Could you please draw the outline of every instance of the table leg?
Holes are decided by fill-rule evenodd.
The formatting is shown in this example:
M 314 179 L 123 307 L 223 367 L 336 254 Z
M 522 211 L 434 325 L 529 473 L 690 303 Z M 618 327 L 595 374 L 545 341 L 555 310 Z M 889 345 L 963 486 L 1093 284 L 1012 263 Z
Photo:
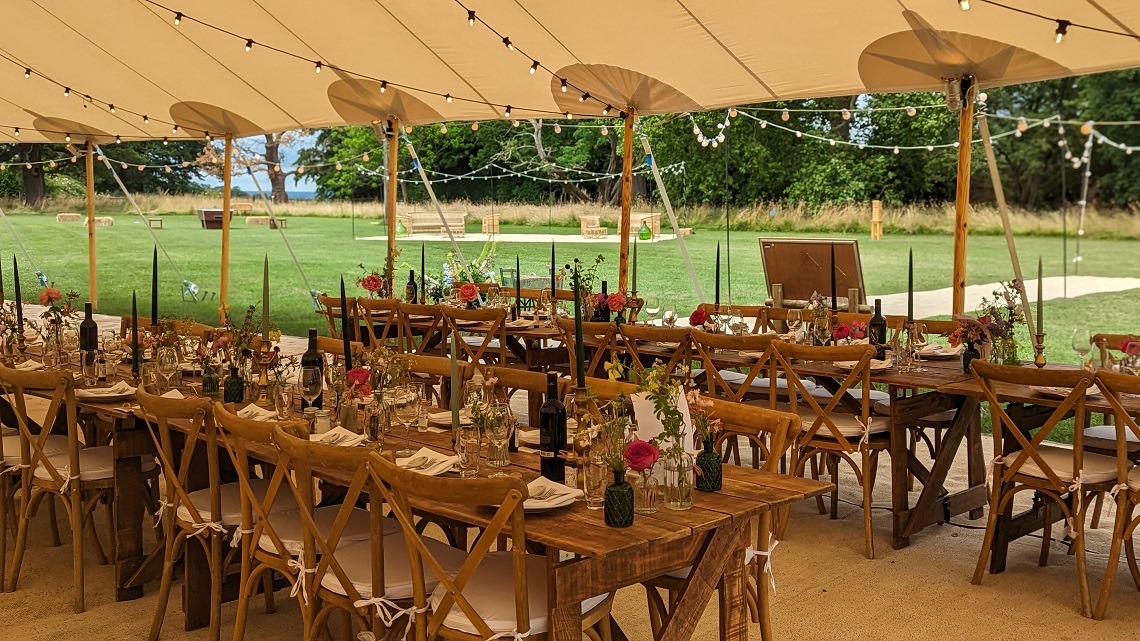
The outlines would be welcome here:
M 906 515 L 909 511 L 908 478 L 908 464 L 911 453 L 908 442 L 907 426 L 899 419 L 899 401 L 905 396 L 905 391 L 892 386 L 890 451 L 892 506 L 892 547 L 897 550 L 909 546 L 909 537 L 903 533 L 906 523 Z
M 980 404 L 972 411 L 971 422 L 967 430 L 967 462 L 968 484 L 971 488 L 985 486 L 985 463 L 981 437 Z M 980 505 L 968 512 L 968 519 L 975 520 L 984 518 L 984 505 Z
M 546 557 L 547 562 L 549 618 L 549 641 L 580 641 L 582 637 L 582 621 L 581 602 L 571 593 L 576 579 L 568 572 L 555 572 L 555 566 L 560 562 L 560 550 L 548 546 Z
M 114 507 L 113 514 L 115 537 L 115 567 L 116 601 L 136 599 L 144 595 L 142 585 L 130 585 L 131 580 L 145 560 L 143 552 L 142 534 L 144 505 L 144 483 L 141 472 L 141 456 L 150 452 L 149 439 L 142 420 L 135 418 L 116 421 L 113 442 L 114 470 Z
M 744 548 L 740 547 L 734 551 L 728 560 L 720 585 L 720 639 L 748 639 L 748 611 L 745 595 L 746 573 L 744 565 Z M 766 622 L 770 629 L 770 619 L 761 615 L 762 639 L 771 637 L 764 635 L 763 628 Z

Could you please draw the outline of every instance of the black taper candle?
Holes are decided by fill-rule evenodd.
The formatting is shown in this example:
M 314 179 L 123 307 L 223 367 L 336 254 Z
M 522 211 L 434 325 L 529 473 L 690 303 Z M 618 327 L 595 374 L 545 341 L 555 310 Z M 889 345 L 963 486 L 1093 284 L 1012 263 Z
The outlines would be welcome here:
M 515 279 L 516 299 L 515 304 L 516 314 L 521 314 L 521 274 L 519 256 L 516 254 L 516 275 Z
M 15 254 L 13 254 L 13 268 L 14 290 L 16 305 L 17 324 L 22 334 L 24 326 L 23 312 L 20 282 L 18 268 L 18 263 Z
M 426 260 L 425 256 L 426 254 L 426 243 L 423 243 L 421 247 L 421 259 L 420 282 L 420 302 L 426 304 L 427 299 L 426 284 Z
M 555 293 L 557 288 L 556 285 L 556 272 L 557 274 L 555 258 L 555 245 L 552 240 L 551 247 L 551 260 L 550 264 L 551 278 L 551 302 L 556 301 L 556 297 Z
M 913 276 L 913 248 L 909 249 L 908 262 L 908 274 L 907 297 L 907 321 L 914 321 L 914 300 L 913 295 L 914 291 Z
M 719 308 L 720 302 L 721 278 L 721 246 L 718 240 L 716 258 L 715 291 L 715 297 L 714 302 L 715 306 Z
M 351 344 L 352 340 L 348 316 L 348 311 L 344 280 L 342 275 L 340 282 L 340 295 L 342 335 L 344 354 L 345 372 L 352 370 Z
M 132 291 L 132 307 L 131 324 L 132 338 L 131 342 L 132 366 L 132 375 L 137 381 L 140 371 L 140 352 L 138 332 L 137 293 L 137 291 Z
M 151 327 L 157 327 L 159 318 L 158 305 L 158 258 L 157 245 L 155 245 L 153 253 L 152 264 L 151 302 Z

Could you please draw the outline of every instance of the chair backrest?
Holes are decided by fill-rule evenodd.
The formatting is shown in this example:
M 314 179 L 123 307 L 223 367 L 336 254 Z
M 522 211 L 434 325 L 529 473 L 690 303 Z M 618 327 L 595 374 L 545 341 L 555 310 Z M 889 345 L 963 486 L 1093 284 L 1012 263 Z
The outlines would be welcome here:
M 853 443 L 843 435 L 832 413 L 842 413 L 846 409 L 845 402 L 853 397 L 858 400 L 858 410 L 852 412 L 863 427 L 862 431 L 864 435 L 868 434 L 872 419 L 870 395 L 865 392 L 870 390 L 870 362 L 877 352 L 871 345 L 829 346 L 809 346 L 777 341 L 771 344 L 772 349 L 768 352 L 775 360 L 773 365 L 784 372 L 788 385 L 787 392 L 792 412 L 798 414 L 798 404 L 803 403 L 814 415 L 813 424 L 803 429 L 803 439 L 809 440 L 822 430 L 822 436 L 837 440 L 845 450 L 854 452 L 858 449 L 858 443 Z M 806 361 L 850 364 L 850 371 L 840 382 L 838 389 L 827 399 L 816 398 L 797 373 L 792 363 L 794 359 Z M 775 407 L 777 392 L 776 385 L 771 385 L 769 389 L 771 407 Z M 862 392 L 847 394 L 861 387 Z
M 1107 370 L 1101 370 L 1096 373 L 1095 380 L 1096 385 L 1100 388 L 1113 410 L 1115 416 L 1118 469 L 1118 473 L 1128 474 L 1129 454 L 1127 446 L 1120 446 L 1126 443 L 1127 432 L 1131 432 L 1133 438 L 1140 441 L 1140 427 L 1134 414 L 1124 407 L 1121 396 L 1128 393 L 1134 397 L 1140 396 L 1140 376 L 1124 374 Z
M 368 345 L 372 350 L 383 345 L 403 352 L 403 337 L 399 311 L 401 304 L 398 299 L 382 299 L 358 298 L 356 302 L 358 310 L 358 316 L 368 338 Z
M 172 520 L 179 507 L 185 507 L 194 525 L 203 527 L 206 523 L 188 493 L 202 488 L 194 485 L 205 481 L 210 496 L 209 515 L 222 515 L 217 434 L 213 419 L 213 402 L 206 398 L 171 399 L 152 394 L 141 385 L 136 389 L 136 398 L 143 412 L 148 429 L 156 446 L 156 452 L 166 489 L 166 503 L 160 513 Z M 206 479 L 190 473 L 196 468 L 195 453 L 200 442 L 206 458 Z M 171 421 L 177 421 L 180 426 L 176 429 L 171 427 Z M 176 433 L 184 438 L 177 438 Z
M 435 356 L 416 356 L 410 368 L 410 372 L 413 377 L 423 380 L 435 401 L 434 406 L 441 408 L 450 408 L 449 402 L 445 396 L 451 373 L 451 363 L 450 358 Z M 470 363 L 460 360 L 457 365 L 461 391 L 463 384 L 472 378 L 476 368 Z
M 1106 367 L 1115 360 L 1111 352 L 1122 352 L 1122 348 L 1125 343 L 1131 341 L 1140 342 L 1140 336 L 1131 334 L 1118 334 L 1098 333 L 1091 338 L 1094 348 L 1099 350 L 1100 362 Z
M 749 322 L 751 326 L 750 332 L 754 334 L 763 332 L 768 329 L 766 312 L 769 308 L 762 305 L 738 305 L 734 304 L 729 306 L 721 305 L 721 307 L 728 308 L 738 311 L 745 322 Z M 702 303 L 697 307 L 709 315 L 717 313 L 717 305 L 714 303 Z
M 277 499 L 290 493 L 288 480 L 289 470 L 287 465 L 274 465 L 263 494 L 254 489 L 252 467 L 263 459 L 251 455 L 250 446 L 262 450 L 262 455 L 272 450 L 274 428 L 279 426 L 307 436 L 307 426 L 302 422 L 289 422 L 259 421 L 240 418 L 232 407 L 215 401 L 214 415 L 220 438 L 237 472 L 241 498 L 241 533 L 240 540 L 243 555 L 251 554 L 253 549 L 257 549 L 262 536 L 268 536 L 277 554 L 262 549 L 257 553 L 277 557 L 282 564 L 287 564 L 291 556 L 268 518 Z
M 597 377 L 606 375 L 603 369 L 604 362 L 617 347 L 616 338 L 618 329 L 616 323 L 610 322 L 582 322 L 583 347 L 586 358 L 584 369 L 587 376 Z M 576 371 L 575 332 L 574 318 L 557 317 L 556 321 L 564 344 L 569 353 L 570 372 Z
M 547 375 L 542 372 L 525 370 L 517 368 L 497 366 L 488 369 L 488 380 L 494 380 L 493 392 L 499 400 L 509 400 L 519 389 L 527 392 L 528 398 L 545 398 L 547 390 Z M 558 380 L 559 401 L 567 395 L 572 387 L 570 379 L 563 377 Z
M 717 398 L 721 397 L 737 401 L 743 400 L 749 393 L 752 382 L 764 377 L 770 363 L 765 354 L 774 340 L 778 340 L 777 334 L 757 334 L 735 335 L 717 334 L 695 329 L 691 333 L 693 344 L 706 378 L 708 396 Z M 744 375 L 744 380 L 726 380 L 722 372 L 727 370 L 735 371 Z M 739 355 L 740 352 L 754 352 L 764 355 L 757 358 Z
M 325 354 L 329 354 L 334 356 L 334 364 L 342 364 L 344 360 L 344 346 L 343 339 L 318 336 L 316 346 L 318 351 Z M 350 341 L 350 347 L 354 364 L 360 364 L 362 356 L 364 352 L 364 343 L 356 341 Z
M 487 366 L 483 359 L 495 355 L 497 362 L 501 364 L 506 362 L 507 347 L 506 338 L 506 326 L 507 310 L 503 308 L 464 309 L 449 307 L 443 307 L 443 314 L 449 336 L 456 345 L 461 358 L 469 361 L 485 374 Z M 460 337 L 462 331 L 482 338 L 478 345 L 474 345 Z M 498 347 L 493 349 L 492 344 L 495 339 L 499 341 Z
M 778 472 L 779 461 L 789 449 L 795 445 L 802 429 L 802 423 L 799 415 L 755 406 L 718 398 L 707 398 L 712 404 L 710 416 L 721 421 L 722 429 L 717 438 L 716 445 L 720 449 L 728 439 L 744 437 L 763 454 L 764 462 L 762 468 L 757 460 L 753 460 L 753 466 L 768 472 Z
M 508 536 L 514 543 L 511 553 L 516 625 L 515 631 L 525 635 L 529 632 L 530 613 L 527 580 L 523 503 L 528 496 L 526 484 L 519 478 L 486 478 L 466 479 L 425 476 L 399 467 L 392 461 L 374 452 L 369 456 L 368 467 L 379 492 L 400 524 L 405 537 L 411 571 L 417 639 L 434 638 L 453 609 L 458 607 L 478 633 L 477 638 L 491 639 L 496 633 L 473 607 L 463 591 L 500 535 Z M 465 561 L 454 575 L 446 570 L 418 534 L 412 503 L 426 502 L 479 510 L 488 516 L 484 529 L 471 548 Z M 433 574 L 443 592 L 441 601 L 432 607 L 429 618 L 424 573 Z M 498 506 L 489 512 L 482 506 Z
M 327 574 L 334 574 L 351 603 L 364 599 L 347 575 L 345 569 L 334 555 L 358 501 L 365 499 L 369 504 L 370 538 L 373 548 L 373 575 L 371 583 L 374 591 L 369 598 L 384 598 L 383 502 L 375 489 L 367 464 L 370 450 L 366 448 L 342 447 L 311 441 L 306 437 L 279 424 L 273 427 L 272 440 L 278 451 L 278 466 L 285 467 L 292 473 L 286 475 L 286 482 L 298 505 L 302 524 L 302 561 L 305 568 L 315 568 L 315 572 L 305 573 L 298 579 L 310 582 L 303 593 L 314 594 Z M 317 525 L 314 514 L 316 506 L 315 491 L 318 480 L 314 470 L 341 472 L 351 477 L 331 525 L 322 528 Z
M 998 365 L 975 359 L 971 364 L 972 374 L 979 383 L 990 410 L 995 456 L 1001 458 L 1006 451 L 1021 450 L 1015 459 L 1004 464 L 1002 481 L 1009 480 L 1020 473 L 1025 464 L 1032 460 L 1051 486 L 1059 493 L 1067 492 L 1067 484 L 1056 471 L 1056 465 L 1048 462 L 1039 451 L 1042 444 L 1053 432 L 1061 421 L 1073 413 L 1073 449 L 1072 470 L 1064 470 L 1065 478 L 1076 477 L 1083 468 L 1086 390 L 1094 383 L 1093 375 L 1084 369 L 1043 369 Z M 1003 386 L 1043 386 L 1067 390 L 1067 394 L 1032 438 L 1008 413 L 1003 400 Z M 1016 443 L 1016 447 L 1008 447 L 1004 440 L 1011 437 Z M 1118 439 L 1118 443 L 1122 448 L 1125 440 Z
M 518 272 L 515 268 L 500 268 L 500 286 L 505 287 L 514 288 L 517 284 L 519 275 Z
M 631 355 L 632 367 L 641 374 L 646 374 L 647 366 L 651 366 L 656 362 L 663 362 L 667 374 L 671 375 L 680 367 L 688 367 L 693 360 L 692 335 L 690 328 L 684 327 L 666 327 L 648 326 L 624 323 L 618 326 L 625 347 Z
M 443 315 L 443 305 L 426 305 L 403 303 L 400 306 L 399 320 L 404 344 L 404 351 L 417 354 L 429 354 L 444 355 L 446 346 L 445 340 L 446 330 Z M 420 342 L 415 341 L 418 335 Z
M 71 491 L 79 491 L 79 483 L 69 484 L 71 480 L 78 479 L 81 472 L 79 457 L 80 445 L 76 403 L 74 393 L 74 378 L 71 370 L 23 371 L 0 364 L 0 383 L 11 396 L 20 440 L 21 465 L 27 474 L 41 466 L 61 490 L 70 487 Z M 68 441 L 68 460 L 62 467 L 56 457 L 55 462 L 46 455 L 44 449 L 52 429 L 62 417 L 65 421 Z M 43 425 L 35 426 L 29 417 L 26 399 L 27 392 L 37 390 L 51 394 Z
M 341 320 L 341 298 L 319 294 L 317 298 L 318 307 L 315 313 L 324 316 L 328 323 L 330 337 L 339 338 L 341 334 L 340 326 Z M 345 300 L 348 311 L 348 325 L 355 328 L 358 323 L 355 313 L 357 306 L 357 298 L 348 296 Z

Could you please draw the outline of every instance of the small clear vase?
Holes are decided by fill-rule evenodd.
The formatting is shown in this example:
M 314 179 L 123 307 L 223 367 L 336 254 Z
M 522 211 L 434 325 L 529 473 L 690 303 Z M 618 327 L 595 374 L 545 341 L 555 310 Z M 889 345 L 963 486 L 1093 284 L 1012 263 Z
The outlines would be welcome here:
M 1018 352 L 1018 344 L 1016 338 L 1010 337 L 1002 340 L 1002 358 L 1001 363 L 1011 366 L 1020 366 L 1020 360 Z
M 341 427 L 355 434 L 361 434 L 362 432 L 358 416 L 358 404 L 356 400 L 346 399 L 340 404 L 338 410 L 337 423 Z
M 660 485 L 658 480 L 652 476 L 651 470 L 645 470 L 640 473 L 634 484 L 635 503 L 635 513 L 644 515 L 653 514 L 658 511 L 658 501 L 660 489 Z
M 694 459 L 689 453 L 682 451 L 667 453 L 664 457 L 664 466 L 665 478 L 663 486 L 664 502 L 665 507 L 672 510 L 686 510 L 691 508 L 693 504 L 694 473 Z

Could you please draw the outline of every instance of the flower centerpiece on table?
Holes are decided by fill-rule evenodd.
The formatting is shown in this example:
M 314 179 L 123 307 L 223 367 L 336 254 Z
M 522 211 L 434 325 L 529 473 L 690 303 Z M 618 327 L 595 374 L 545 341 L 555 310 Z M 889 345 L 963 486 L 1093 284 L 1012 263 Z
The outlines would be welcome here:
M 716 331 L 716 324 L 707 312 L 698 307 L 689 315 L 689 323 L 691 327 L 710 332 Z
M 3 348 L 2 355 L 7 365 L 12 366 L 16 354 L 17 342 L 20 331 L 15 310 L 15 301 L 9 301 L 0 306 L 0 344 Z
M 626 527 L 632 525 L 635 504 L 633 488 L 625 479 L 627 461 L 625 455 L 632 424 L 628 415 L 629 399 L 621 395 L 601 409 L 599 436 L 595 444 L 602 459 L 613 473 L 613 482 L 606 487 L 604 502 L 604 520 L 607 525 L 613 527 Z
M 692 507 L 693 472 L 694 460 L 687 450 L 684 416 L 680 408 L 683 392 L 683 385 L 670 375 L 664 365 L 658 362 L 647 370 L 637 389 L 638 393 L 645 394 L 653 405 L 653 414 L 661 424 L 661 432 L 650 441 L 662 451 L 664 458 L 665 478 L 664 487 L 666 508 L 682 510 Z
M 597 272 L 600 266 L 605 260 L 605 256 L 600 254 L 595 257 L 594 261 L 590 266 L 586 267 L 584 262 L 575 257 L 573 265 L 565 265 L 563 272 L 571 277 L 568 281 L 573 288 L 573 273 L 577 273 L 578 292 L 581 303 L 583 321 L 595 320 L 595 314 L 600 304 L 598 298 L 593 295 L 595 282 L 598 276 Z
M 405 384 L 409 381 L 411 368 L 414 364 L 416 359 L 414 354 L 397 352 L 386 346 L 382 346 L 364 353 L 363 358 L 363 363 L 371 372 L 370 381 L 374 392 Z
M 963 370 L 970 373 L 970 362 L 975 358 L 986 357 L 992 346 L 992 341 L 987 319 L 980 319 L 965 315 L 956 315 L 954 320 L 958 323 L 955 328 L 948 336 L 948 340 L 951 346 L 956 347 L 960 345 L 965 345 L 962 355 Z
M 41 314 L 38 322 L 32 319 L 28 319 L 27 323 L 40 337 L 44 342 L 45 346 L 44 351 L 55 350 L 55 354 L 62 356 L 63 329 L 64 325 L 75 320 L 79 314 L 79 310 L 75 303 L 81 296 L 78 292 L 70 291 L 65 295 L 53 287 L 46 287 L 39 294 L 38 303 L 46 308 Z
M 337 416 L 339 426 L 354 433 L 361 433 L 358 424 L 358 406 L 364 401 L 371 398 L 373 392 L 370 382 L 371 372 L 365 368 L 355 368 L 342 373 L 341 369 L 333 368 L 334 388 L 337 394 L 338 401 Z
M 694 388 L 688 391 L 686 395 L 695 434 L 702 443 L 703 448 L 696 458 L 696 490 L 708 492 L 721 490 L 722 482 L 721 458 L 715 449 L 715 441 L 722 429 L 721 420 L 712 417 L 713 402 L 701 396 L 698 390 Z
M 831 322 L 831 312 L 823 296 L 817 292 L 813 292 L 807 303 L 806 308 L 811 316 L 811 328 L 810 332 L 815 344 L 826 344 L 832 339 Z
M 867 338 L 868 324 L 860 321 L 853 321 L 850 323 L 839 324 L 832 332 L 832 338 L 840 345 L 855 344 Z
M 635 438 L 626 445 L 623 455 L 628 468 L 639 474 L 634 488 L 635 502 L 635 512 L 639 514 L 654 514 L 657 510 L 657 497 L 659 490 L 659 483 L 652 475 L 652 471 L 661 454 L 660 449 L 651 442 Z
M 610 312 L 615 315 L 614 321 L 619 324 L 626 321 L 625 314 L 626 310 L 630 308 L 632 300 L 622 292 L 612 292 L 606 296 L 598 293 L 598 305 L 605 305 Z
M 1134 374 L 1140 372 L 1140 340 L 1132 339 L 1126 339 L 1116 348 L 1123 353 L 1118 366 L 1119 371 Z M 1105 363 L 1106 367 L 1110 364 Z
M 472 283 L 464 283 L 459 287 L 458 294 L 459 300 L 465 304 L 470 309 L 478 307 L 478 302 L 480 298 L 478 287 Z
M 999 284 L 999 288 L 993 291 L 990 297 L 983 297 L 979 307 L 979 321 L 986 326 L 991 338 L 995 359 L 1009 365 L 1016 365 L 1020 363 L 1018 356 L 1018 346 L 1015 333 L 1016 327 L 1026 323 L 1025 312 L 1022 304 L 1023 282 L 1016 279 L 1011 281 L 1004 281 Z

